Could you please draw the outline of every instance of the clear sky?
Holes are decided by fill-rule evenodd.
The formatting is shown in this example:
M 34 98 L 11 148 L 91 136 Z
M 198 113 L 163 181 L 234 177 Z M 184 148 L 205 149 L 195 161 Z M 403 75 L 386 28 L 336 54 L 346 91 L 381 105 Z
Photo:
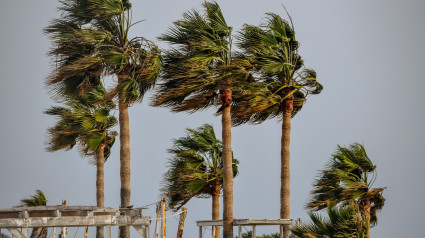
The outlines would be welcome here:
M 297 37 L 301 44 L 300 52 L 307 66 L 317 71 L 319 80 L 325 87 L 320 95 L 310 97 L 302 111 L 293 119 L 291 145 L 291 218 L 308 218 L 304 208 L 314 178 L 338 145 L 348 145 L 354 142 L 363 143 L 370 157 L 377 166 L 378 176 L 375 185 L 388 187 L 383 194 L 387 200 L 383 211 L 378 215 L 379 225 L 371 231 L 372 237 L 423 237 L 422 219 L 425 212 L 423 201 L 425 196 L 424 119 L 424 81 L 425 1 L 375 0 L 370 1 L 336 0 L 323 1 L 289 0 L 284 2 L 294 21 Z M 36 189 L 44 190 L 50 205 L 60 204 L 62 199 L 67 199 L 69 205 L 95 205 L 95 167 L 91 165 L 75 151 L 49 153 L 44 150 L 48 126 L 53 126 L 55 119 L 42 113 L 54 103 L 44 85 L 45 79 L 53 67 L 46 55 L 50 45 L 48 38 L 41 33 L 51 19 L 59 16 L 57 0 L 15 0 L 2 2 L 0 10 L 0 81 L 0 209 L 17 205 L 20 199 L 33 194 Z M 132 171 L 132 203 L 137 207 L 159 201 L 159 187 L 168 156 L 165 150 L 171 146 L 171 140 L 184 135 L 184 128 L 195 128 L 211 122 L 219 135 L 221 129 L 220 118 L 213 115 L 213 109 L 193 114 L 174 114 L 163 108 L 149 107 L 149 96 L 144 102 L 133 106 L 130 111 Z M 233 129 L 233 150 L 240 163 L 240 174 L 234 181 L 234 218 L 279 218 L 280 123 L 274 119 L 259 125 L 244 125 Z M 201 7 L 201 0 L 133 0 L 133 21 L 146 19 L 133 28 L 132 34 L 154 40 L 187 10 Z M 236 33 L 244 23 L 259 24 L 267 11 L 284 15 L 281 1 L 221 0 L 220 4 L 229 25 L 233 26 Z M 119 141 L 105 167 L 105 205 L 111 207 L 119 207 Z M 196 237 L 197 231 L 195 221 L 211 219 L 211 199 L 197 199 L 187 204 L 188 212 L 184 237 Z M 170 219 L 169 235 L 176 235 L 173 231 L 177 225 L 174 219 Z M 144 215 L 154 216 L 155 210 L 152 206 Z M 168 45 L 160 44 L 164 49 Z

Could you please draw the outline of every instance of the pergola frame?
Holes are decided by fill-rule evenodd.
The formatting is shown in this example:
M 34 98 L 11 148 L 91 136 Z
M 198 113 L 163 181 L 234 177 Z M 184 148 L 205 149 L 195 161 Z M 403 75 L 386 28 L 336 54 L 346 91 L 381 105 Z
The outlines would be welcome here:
M 10 231 L 15 238 L 29 238 L 28 228 L 43 227 L 53 227 L 55 232 L 57 227 L 61 227 L 63 231 L 67 227 L 80 227 L 107 226 L 107 237 L 111 238 L 111 226 L 132 226 L 143 238 L 149 238 L 149 228 L 151 221 L 150 217 L 146 217 L 142 216 L 142 208 L 101 208 L 94 206 L 37 206 L 35 207 L 18 207 L 6 209 L 0 209 L 0 229 L 4 228 Z

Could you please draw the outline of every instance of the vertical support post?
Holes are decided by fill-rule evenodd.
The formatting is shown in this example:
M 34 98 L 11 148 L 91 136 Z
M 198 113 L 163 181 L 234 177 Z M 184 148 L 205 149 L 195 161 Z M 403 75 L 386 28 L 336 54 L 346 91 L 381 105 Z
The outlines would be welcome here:
M 67 233 L 67 229 L 66 227 L 62 227 L 61 236 L 61 238 L 66 238 Z M 65 206 L 67 205 L 67 201 L 66 200 L 62 200 L 62 206 L 66 207 Z
M 240 224 L 238 227 L 238 238 L 242 238 L 242 227 Z
M 163 197 L 162 200 L 162 227 L 161 238 L 166 238 L 166 208 L 165 197 Z
M 24 226 L 21 230 L 21 232 L 26 238 L 30 237 L 29 236 L 28 228 L 24 228 Z
M 56 227 L 54 227 L 53 230 L 53 238 L 56 238 Z
M 284 238 L 284 234 L 283 229 L 284 229 L 283 225 L 280 225 L 280 238 Z
M 202 238 L 202 226 L 199 226 L 199 238 Z
M 157 205 L 156 213 L 157 213 L 156 221 L 155 232 L 155 238 L 158 238 L 159 232 L 159 224 L 160 220 L 161 206 L 161 202 L 158 202 Z
M 252 228 L 252 238 L 256 238 L 256 225 L 253 225 Z
M 146 226 L 145 227 L 145 238 L 149 238 L 150 236 L 149 231 L 150 233 L 150 226 L 148 225 Z
M 112 234 L 111 230 L 111 226 L 109 226 L 111 225 L 107 226 L 107 238 L 111 238 L 111 232 Z
M 85 233 L 84 238 L 87 238 L 88 234 L 88 226 L 86 226 L 85 231 Z M 53 236 L 53 238 L 54 238 L 54 237 Z
M 184 206 L 182 209 L 183 211 L 180 216 L 179 223 L 178 227 L 177 238 L 182 238 L 184 226 L 185 219 L 186 217 L 187 210 Z

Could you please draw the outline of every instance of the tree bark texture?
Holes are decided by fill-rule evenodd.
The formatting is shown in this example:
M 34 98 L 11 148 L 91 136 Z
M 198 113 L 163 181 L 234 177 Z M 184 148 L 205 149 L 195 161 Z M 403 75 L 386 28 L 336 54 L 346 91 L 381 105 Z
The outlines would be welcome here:
M 104 163 L 105 161 L 104 156 L 104 152 L 105 144 L 102 144 L 98 152 L 97 153 L 96 159 L 97 165 L 96 170 L 97 168 L 96 177 L 96 197 L 97 207 L 104 207 Z M 96 238 L 103 238 L 104 236 L 104 228 L 103 226 L 99 226 L 97 227 L 96 228 Z
M 231 109 L 230 105 L 232 96 L 231 97 L 232 93 L 231 89 L 225 89 L 221 96 L 222 101 L 225 106 L 222 111 L 222 131 L 223 149 L 222 153 L 223 159 L 223 238 L 233 238 L 233 175 L 232 160 L 231 137 Z
M 129 120 L 128 105 L 125 101 L 125 96 L 119 91 L 119 116 L 120 138 L 120 169 L 121 189 L 120 193 L 121 199 L 121 207 L 125 208 L 131 205 L 130 198 L 131 200 L 130 175 L 130 141 Z M 126 238 L 130 237 L 129 230 L 129 226 L 125 227 L 120 227 L 120 238 Z
M 212 199 L 212 220 L 218 220 L 220 219 L 219 214 L 219 200 L 220 190 L 220 186 L 217 184 L 214 189 Z M 214 227 L 213 228 L 213 238 L 220 238 L 220 226 L 216 226 Z
M 281 178 L 280 201 L 281 206 L 280 209 L 280 219 L 290 219 L 290 142 L 291 120 L 291 115 L 293 108 L 293 97 L 286 99 L 283 103 L 282 107 L 283 113 L 282 127 L 281 150 Z M 290 225 L 284 225 L 283 234 L 283 238 L 289 238 L 290 229 Z
M 367 197 L 367 199 L 361 202 L 360 207 L 363 218 L 366 222 L 366 226 L 367 230 L 366 238 L 370 238 L 370 210 L 371 208 L 370 201 Z

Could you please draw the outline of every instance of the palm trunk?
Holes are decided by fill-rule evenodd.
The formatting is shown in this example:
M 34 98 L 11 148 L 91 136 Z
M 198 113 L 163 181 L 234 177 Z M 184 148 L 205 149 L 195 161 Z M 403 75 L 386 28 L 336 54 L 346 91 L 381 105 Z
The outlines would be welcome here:
M 96 176 L 96 197 L 97 207 L 104 207 L 104 163 L 105 161 L 104 156 L 104 152 L 105 144 L 102 144 L 100 148 L 97 153 L 96 159 L 97 163 L 97 168 L 96 166 L 97 171 Z M 99 226 L 97 227 L 96 228 L 96 238 L 103 238 L 104 236 L 104 228 L 103 226 Z
M 367 200 L 362 201 L 360 205 L 360 209 L 362 214 L 363 219 L 366 221 L 366 227 L 367 231 L 366 238 L 370 238 L 370 211 L 371 207 L 370 205 L 370 201 L 369 199 L 365 199 Z
M 282 105 L 283 113 L 282 127 L 281 150 L 281 178 L 280 201 L 281 206 L 280 209 L 280 219 L 290 219 L 290 142 L 291 120 L 291 115 L 293 108 L 293 99 L 292 97 L 285 100 Z M 285 224 L 283 231 L 283 238 L 289 238 L 290 226 Z
M 47 238 L 48 232 L 47 227 L 37 227 L 32 229 L 32 234 L 31 232 L 30 238 Z
M 121 197 L 121 208 L 125 208 L 130 206 L 131 191 L 130 184 L 130 139 L 129 122 L 128 105 L 125 101 L 125 96 L 119 91 L 119 115 L 120 137 L 120 169 L 121 189 L 120 193 Z M 126 238 L 130 237 L 129 230 L 129 226 L 120 227 L 120 238 Z
M 220 187 L 217 183 L 214 188 L 213 194 L 212 197 L 212 219 L 215 220 L 219 220 L 219 203 Z M 220 226 L 216 226 L 214 227 L 213 228 L 213 238 L 220 238 Z
M 231 137 L 231 109 L 230 105 L 232 96 L 232 92 L 231 89 L 227 89 L 222 92 L 221 98 L 223 102 L 222 119 L 222 134 L 223 146 L 222 150 L 223 162 L 223 238 L 233 238 L 233 175 L 232 160 Z

